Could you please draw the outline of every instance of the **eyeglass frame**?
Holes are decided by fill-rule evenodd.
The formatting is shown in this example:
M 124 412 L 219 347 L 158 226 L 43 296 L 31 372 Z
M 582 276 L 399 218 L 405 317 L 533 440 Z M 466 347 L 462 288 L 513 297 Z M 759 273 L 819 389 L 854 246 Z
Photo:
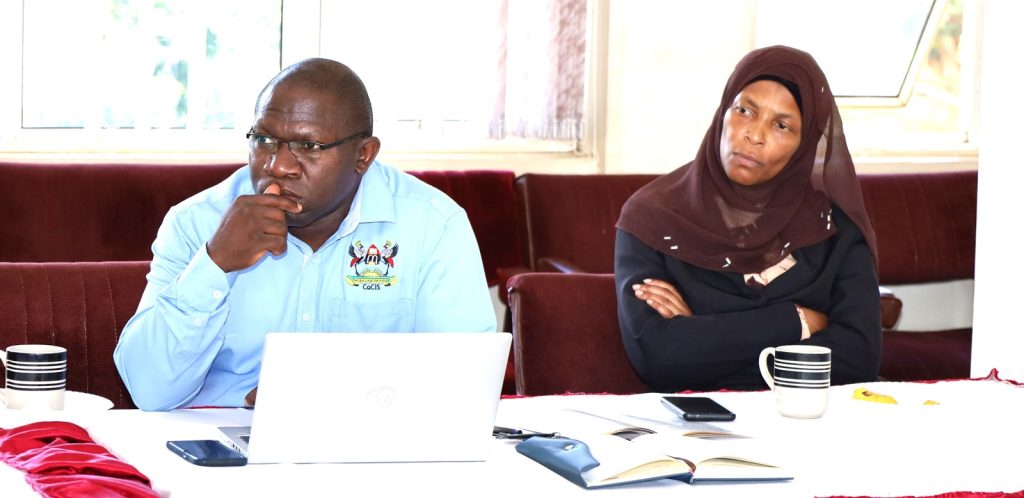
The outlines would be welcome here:
M 274 143 L 274 150 L 269 154 L 276 154 L 280 148 L 280 144 L 284 143 L 291 153 L 308 154 L 315 155 L 329 149 L 343 144 L 357 138 L 370 136 L 370 132 L 367 129 L 337 141 L 325 144 L 310 140 L 300 140 L 288 141 L 263 133 L 256 133 L 253 128 L 246 135 L 246 139 L 250 141 L 250 147 L 255 150 L 259 149 L 251 142 L 253 137 L 265 137 Z M 311 144 L 317 148 L 308 150 L 300 149 L 298 152 L 292 148 L 292 144 Z

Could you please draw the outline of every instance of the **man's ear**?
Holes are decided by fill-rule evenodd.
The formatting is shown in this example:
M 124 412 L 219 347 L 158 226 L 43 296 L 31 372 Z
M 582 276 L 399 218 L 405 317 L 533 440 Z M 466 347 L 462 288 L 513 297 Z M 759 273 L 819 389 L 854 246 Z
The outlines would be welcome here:
M 355 169 L 357 174 L 362 175 L 366 172 L 370 165 L 374 160 L 380 149 L 380 141 L 376 136 L 372 136 L 363 140 L 358 150 L 359 156 L 357 160 Z

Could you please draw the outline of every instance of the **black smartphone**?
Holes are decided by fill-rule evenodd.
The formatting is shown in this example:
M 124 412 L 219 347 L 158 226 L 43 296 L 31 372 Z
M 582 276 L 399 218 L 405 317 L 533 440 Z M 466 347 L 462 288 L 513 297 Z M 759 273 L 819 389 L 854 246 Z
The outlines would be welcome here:
M 221 442 L 216 440 L 179 440 L 177 441 L 169 441 L 165 444 L 173 452 L 189 462 L 201 466 L 242 466 L 247 464 L 247 458 Z
M 667 408 L 685 420 L 698 422 L 711 421 L 730 421 L 735 420 L 736 415 L 712 399 L 705 397 L 683 396 L 665 396 L 660 400 Z

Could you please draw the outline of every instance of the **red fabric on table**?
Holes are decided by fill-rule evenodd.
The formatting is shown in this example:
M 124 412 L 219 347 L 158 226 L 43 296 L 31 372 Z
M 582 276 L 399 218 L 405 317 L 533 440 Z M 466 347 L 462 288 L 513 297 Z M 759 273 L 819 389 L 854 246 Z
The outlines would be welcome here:
M 149 478 L 132 466 L 113 455 L 102 446 L 94 442 L 84 428 L 68 422 L 39 422 L 8 429 L 0 429 L 0 460 L 26 473 L 26 481 L 44 497 L 61 498 L 94 497 L 153 497 L 158 496 L 151 487 Z

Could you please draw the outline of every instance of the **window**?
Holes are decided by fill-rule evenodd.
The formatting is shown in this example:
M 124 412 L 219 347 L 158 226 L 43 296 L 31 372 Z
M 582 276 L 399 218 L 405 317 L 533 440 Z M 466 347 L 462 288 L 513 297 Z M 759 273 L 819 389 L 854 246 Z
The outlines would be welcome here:
M 251 0 L 244 2 L 214 2 L 199 0 L 22 0 L 13 14 L 0 21 L 0 64 L 22 68 L 21 80 L 0 82 L 0 104 L 17 111 L 0 115 L 0 152 L 200 152 L 241 153 L 258 91 L 283 66 L 307 57 L 322 56 L 344 61 L 365 80 L 375 107 L 375 132 L 393 151 L 486 150 L 576 151 L 586 132 L 583 100 L 586 71 L 587 0 L 542 0 L 527 2 L 500 0 L 373 1 Z
M 83 2 L 76 0 L 35 0 L 24 2 L 22 128 L 163 129 L 188 128 L 208 129 L 237 128 L 236 123 L 251 121 L 254 91 L 259 91 L 260 81 L 277 70 L 280 58 L 281 0 L 247 0 L 244 10 L 225 2 L 113 0 L 105 2 Z M 62 16 L 49 16 L 49 12 L 63 12 Z
M 973 80 L 973 73 L 961 71 L 961 47 L 973 38 L 969 23 L 964 25 L 964 0 L 909 0 L 897 2 L 866 0 L 860 2 L 796 0 L 760 0 L 758 4 L 757 45 L 762 46 L 781 43 L 804 47 L 815 56 L 828 77 L 839 104 L 850 146 L 862 155 L 887 155 L 928 151 L 953 153 L 971 150 L 969 126 L 974 107 L 973 92 L 961 92 L 965 81 Z M 800 9 L 801 16 L 793 16 L 794 9 Z M 805 22 L 808 17 L 822 22 Z

